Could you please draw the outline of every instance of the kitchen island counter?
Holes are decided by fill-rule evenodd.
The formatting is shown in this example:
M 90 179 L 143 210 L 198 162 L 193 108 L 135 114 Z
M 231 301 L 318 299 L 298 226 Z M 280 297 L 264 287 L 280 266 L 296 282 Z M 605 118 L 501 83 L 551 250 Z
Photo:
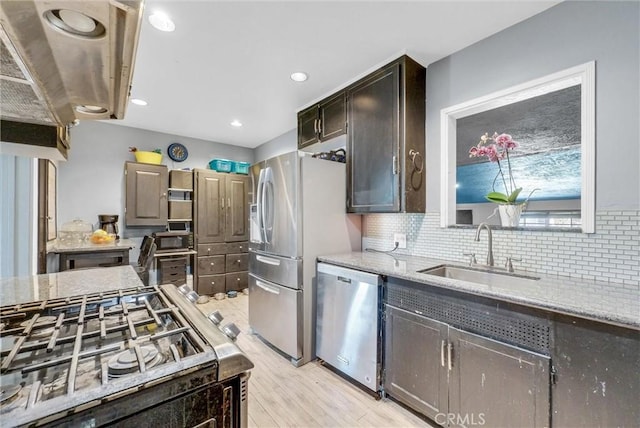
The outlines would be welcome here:
M 143 287 L 144 285 L 131 265 L 113 267 L 75 270 L 48 274 L 20 277 L 0 278 L 0 305 L 4 306 L 43 300 L 68 297 L 91 293 L 98 293 L 113 290 L 137 287 Z
M 89 241 L 78 244 L 69 245 L 57 240 L 53 245 L 49 251 L 50 253 L 59 254 L 59 271 L 74 269 L 77 261 L 88 263 L 97 263 L 109 260 L 114 263 L 121 265 L 129 265 L 129 252 L 134 246 L 134 242 L 127 239 L 120 239 L 111 243 L 95 244 Z
M 630 290 L 628 284 L 621 290 L 620 285 L 597 281 L 591 281 L 577 278 L 557 276 L 542 276 L 536 281 L 529 281 L 525 288 L 515 280 L 513 286 L 499 285 L 482 285 L 476 283 L 425 274 L 418 271 L 444 264 L 458 264 L 450 261 L 406 255 L 365 252 L 354 252 L 350 253 L 319 256 L 318 260 L 323 262 L 434 286 L 545 310 L 620 326 L 640 330 L 640 285 L 634 290 Z

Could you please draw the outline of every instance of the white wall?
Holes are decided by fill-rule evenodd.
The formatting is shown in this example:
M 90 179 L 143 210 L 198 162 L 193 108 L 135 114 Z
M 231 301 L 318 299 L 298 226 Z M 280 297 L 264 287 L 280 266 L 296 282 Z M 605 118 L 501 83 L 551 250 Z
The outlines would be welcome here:
M 6 277 L 32 275 L 36 273 L 37 255 L 36 233 L 37 221 L 37 206 L 33 211 L 31 207 L 36 199 L 37 179 L 37 161 L 29 158 L 3 154 L 0 157 L 0 277 Z

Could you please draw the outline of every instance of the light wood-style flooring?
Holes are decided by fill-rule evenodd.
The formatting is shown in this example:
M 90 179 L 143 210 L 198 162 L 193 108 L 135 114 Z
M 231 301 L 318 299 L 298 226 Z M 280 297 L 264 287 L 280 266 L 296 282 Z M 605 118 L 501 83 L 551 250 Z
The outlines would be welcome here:
M 389 399 L 378 400 L 315 361 L 296 368 L 284 357 L 265 344 L 257 336 L 249 334 L 248 315 L 248 296 L 239 293 L 238 297 L 219 301 L 212 299 L 207 303 L 197 306 L 206 314 L 218 309 L 225 318 L 223 323 L 233 322 L 243 331 L 236 342 L 255 364 L 249 382 L 249 427 L 432 427 L 429 423 Z

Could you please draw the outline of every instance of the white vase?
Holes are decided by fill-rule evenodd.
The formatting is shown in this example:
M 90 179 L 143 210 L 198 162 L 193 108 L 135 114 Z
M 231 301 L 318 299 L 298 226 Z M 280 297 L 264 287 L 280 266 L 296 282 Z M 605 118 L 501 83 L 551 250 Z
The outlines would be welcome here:
M 519 224 L 520 218 L 523 208 L 523 204 L 511 205 L 502 204 L 498 206 L 501 220 L 502 227 L 517 227 Z

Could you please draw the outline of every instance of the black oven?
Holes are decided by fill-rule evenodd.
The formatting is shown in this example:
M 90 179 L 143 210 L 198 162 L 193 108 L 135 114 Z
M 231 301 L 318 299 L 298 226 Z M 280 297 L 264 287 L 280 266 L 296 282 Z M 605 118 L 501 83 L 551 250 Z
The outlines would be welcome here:
M 193 247 L 193 240 L 191 232 L 185 231 L 176 231 L 172 232 L 158 232 L 153 234 L 156 246 L 156 252 L 172 252 L 184 250 L 185 251 Z

